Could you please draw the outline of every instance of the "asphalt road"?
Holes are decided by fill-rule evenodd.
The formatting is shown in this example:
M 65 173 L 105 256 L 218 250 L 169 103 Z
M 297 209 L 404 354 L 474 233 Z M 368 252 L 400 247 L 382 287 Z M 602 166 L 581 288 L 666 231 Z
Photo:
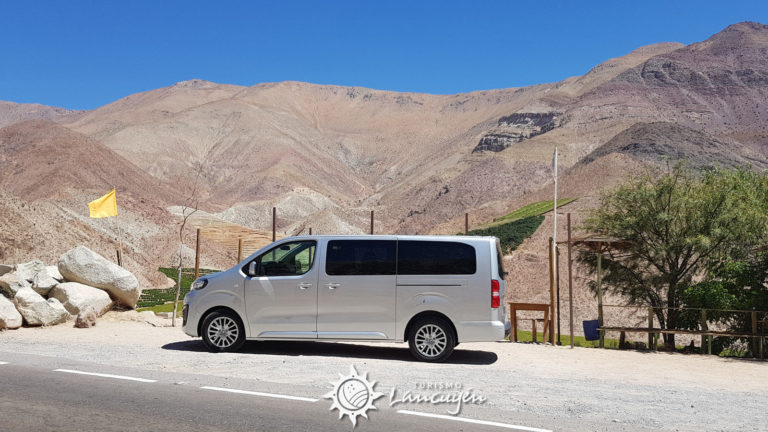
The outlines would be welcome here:
M 147 431 L 172 430 L 197 431 L 317 431 L 354 430 L 348 417 L 339 418 L 337 410 L 329 411 L 331 401 L 315 394 L 288 394 L 300 390 L 289 386 L 284 393 L 264 392 L 258 381 L 225 379 L 221 377 L 195 374 L 187 375 L 127 368 L 123 365 L 111 367 L 93 363 L 25 354 L 17 354 L 0 351 L 0 430 L 7 432 L 20 431 Z M 521 424 L 502 423 L 482 424 L 483 419 L 424 417 L 418 412 L 400 412 L 384 403 L 378 403 L 377 410 L 368 411 L 368 420 L 359 416 L 356 431 L 459 431 L 546 430 Z M 225 389 L 242 391 L 234 394 Z

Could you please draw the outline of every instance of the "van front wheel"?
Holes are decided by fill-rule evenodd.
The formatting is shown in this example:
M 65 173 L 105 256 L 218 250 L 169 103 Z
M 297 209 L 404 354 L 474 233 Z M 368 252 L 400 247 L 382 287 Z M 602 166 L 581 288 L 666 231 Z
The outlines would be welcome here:
M 426 317 L 415 322 L 409 336 L 409 345 L 411 353 L 420 361 L 435 362 L 441 362 L 446 360 L 451 354 L 456 343 L 451 326 L 445 319 Z
M 206 316 L 202 326 L 202 337 L 205 344 L 211 352 L 229 352 L 238 350 L 243 344 L 245 340 L 245 332 L 240 320 L 233 312 L 223 310 L 213 312 Z

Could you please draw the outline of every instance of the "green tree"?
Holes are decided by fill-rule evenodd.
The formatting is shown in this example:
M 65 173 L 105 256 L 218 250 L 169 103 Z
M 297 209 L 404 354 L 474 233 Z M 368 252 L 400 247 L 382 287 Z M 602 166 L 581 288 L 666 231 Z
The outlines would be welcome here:
M 762 251 L 756 251 L 740 261 L 730 261 L 711 271 L 706 279 L 685 289 L 682 295 L 683 302 L 689 307 L 707 309 L 721 309 L 745 311 L 768 311 L 768 287 L 765 282 L 768 278 L 768 252 Z M 752 332 L 752 323 L 751 314 L 743 312 L 726 312 L 710 311 L 708 315 L 708 320 L 725 324 L 733 332 L 744 334 Z M 698 314 L 689 313 L 684 315 L 685 326 L 690 329 L 700 328 Z M 757 352 L 756 340 L 750 338 L 746 341 L 750 344 L 753 355 Z M 764 315 L 757 318 L 765 319 Z M 733 338 L 731 342 L 737 339 Z
M 622 296 L 632 305 L 652 306 L 662 329 L 677 329 L 682 324 L 680 307 L 684 306 L 684 291 L 695 281 L 703 279 L 712 271 L 723 268 L 726 263 L 743 259 L 752 250 L 765 239 L 768 220 L 768 182 L 765 175 L 744 169 L 694 171 L 681 164 L 664 172 L 650 171 L 643 174 L 630 176 L 623 184 L 603 194 L 601 204 L 589 217 L 582 228 L 589 232 L 626 240 L 626 246 L 620 250 L 607 252 L 603 259 L 605 289 Z M 596 260 L 594 253 L 582 252 L 579 257 L 594 273 Z M 674 347 L 674 334 L 664 334 L 665 345 Z

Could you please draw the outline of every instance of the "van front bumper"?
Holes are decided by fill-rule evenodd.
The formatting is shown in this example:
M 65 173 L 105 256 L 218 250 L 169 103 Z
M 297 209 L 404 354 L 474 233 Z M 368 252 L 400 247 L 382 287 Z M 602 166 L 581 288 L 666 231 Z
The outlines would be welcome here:
M 198 330 L 199 312 L 194 308 L 190 297 L 194 297 L 194 291 L 191 291 L 185 296 L 182 309 L 183 321 L 182 329 L 184 333 L 192 337 L 198 337 Z

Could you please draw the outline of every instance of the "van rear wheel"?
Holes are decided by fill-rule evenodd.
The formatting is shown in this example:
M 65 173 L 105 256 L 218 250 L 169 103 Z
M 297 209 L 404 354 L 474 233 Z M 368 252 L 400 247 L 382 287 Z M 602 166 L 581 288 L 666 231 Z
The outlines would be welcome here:
M 420 319 L 413 324 L 409 337 L 409 348 L 414 357 L 421 361 L 434 362 L 441 362 L 446 360 L 451 354 L 456 344 L 451 325 L 445 319 L 434 317 L 426 317 Z
M 210 351 L 215 352 L 229 352 L 238 350 L 243 344 L 245 340 L 245 334 L 243 326 L 239 318 L 232 312 L 224 310 L 220 310 L 208 314 L 203 322 L 202 329 L 202 339 Z

